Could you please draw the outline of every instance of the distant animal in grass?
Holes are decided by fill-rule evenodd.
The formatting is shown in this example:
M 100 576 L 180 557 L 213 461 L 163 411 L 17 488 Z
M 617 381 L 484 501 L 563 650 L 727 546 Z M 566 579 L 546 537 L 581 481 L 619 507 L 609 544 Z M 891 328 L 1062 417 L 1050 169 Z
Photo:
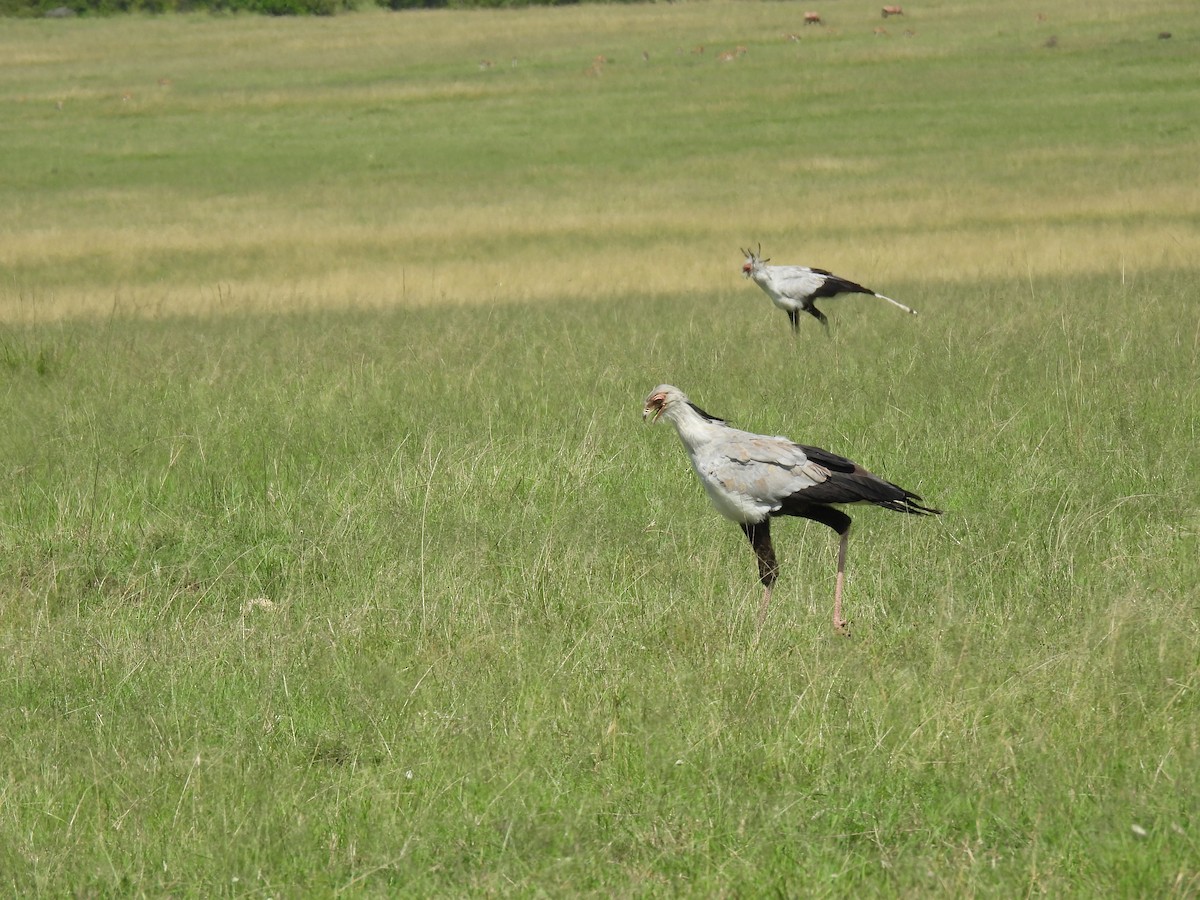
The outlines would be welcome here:
M 916 315 L 915 310 L 891 298 L 825 270 L 803 266 L 772 266 L 766 264 L 771 260 L 761 258 L 761 247 L 758 253 L 747 250 L 742 251 L 745 257 L 742 269 L 744 276 L 754 281 L 771 299 L 774 305 L 787 312 L 794 333 L 798 333 L 800 313 L 804 312 L 816 318 L 828 332 L 828 319 L 815 305 L 816 300 L 849 293 L 866 294 L 886 301 L 912 315 Z
M 819 13 L 814 11 L 804 13 L 803 21 L 804 25 L 819 25 L 823 24 L 822 19 Z
M 883 19 L 892 16 L 903 15 L 904 13 L 902 7 L 895 5 L 886 5 L 882 7 L 881 14 Z

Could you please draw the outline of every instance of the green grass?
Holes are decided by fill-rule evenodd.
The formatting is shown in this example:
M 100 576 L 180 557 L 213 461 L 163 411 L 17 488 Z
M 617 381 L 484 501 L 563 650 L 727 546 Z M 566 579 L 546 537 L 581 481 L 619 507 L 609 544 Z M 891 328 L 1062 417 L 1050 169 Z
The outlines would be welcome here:
M 0 534 L 0 883 L 16 896 L 586 895 L 609 896 L 1195 896 L 1200 890 L 1200 463 L 1200 335 L 1196 315 L 1193 41 L 1178 4 L 1074 6 L 1043 26 L 1023 4 L 917 7 L 877 39 L 878 9 L 840 4 L 825 31 L 783 41 L 799 25 L 786 5 L 708 3 L 468 14 L 354 15 L 319 23 L 212 17 L 7 23 L 0 35 L 0 213 L 3 283 Z M 936 521 L 856 511 L 847 596 L 853 639 L 830 629 L 835 543 L 829 530 L 792 519 L 775 528 L 783 572 L 761 642 L 753 641 L 758 588 L 745 538 L 710 509 L 671 430 L 641 424 L 640 400 L 659 381 L 676 382 L 712 413 L 847 454 L 947 511 Z M 873 300 L 830 302 L 832 333 L 788 334 L 786 318 L 737 276 L 737 246 L 752 238 L 778 259 L 829 265 L 918 307 L 915 320 Z M 749 46 L 737 63 L 717 64 L 712 48 Z M 599 78 L 583 74 L 599 52 L 612 58 Z
M 1027 285 L 977 284 L 991 311 L 985 323 L 957 317 L 958 291 L 930 292 L 918 321 L 850 301 L 839 308 L 831 341 L 811 331 L 796 344 L 758 300 L 698 314 L 686 301 L 227 319 L 47 326 L 9 331 L 4 468 L 18 488 L 4 498 L 3 871 L 16 892 L 324 893 L 669 892 L 1191 894 L 1196 885 L 1197 650 L 1197 334 L 1177 330 L 1191 303 L 1191 279 L 1169 276 L 1122 285 L 1089 279 L 1029 295 Z M 831 634 L 832 535 L 796 521 L 777 530 L 785 571 L 762 643 L 754 646 L 754 563 L 741 535 L 709 509 L 670 430 L 642 427 L 638 401 L 659 376 L 680 381 L 713 410 L 846 452 L 948 509 L 936 523 L 867 511 L 858 516 L 850 561 L 851 641 Z M 645 334 L 647 308 L 673 325 Z

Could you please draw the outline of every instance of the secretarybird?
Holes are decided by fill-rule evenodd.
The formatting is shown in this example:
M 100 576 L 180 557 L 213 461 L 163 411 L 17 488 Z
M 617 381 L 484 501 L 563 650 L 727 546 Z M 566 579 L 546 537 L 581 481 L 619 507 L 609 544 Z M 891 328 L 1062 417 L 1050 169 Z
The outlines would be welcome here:
M 871 473 L 852 461 L 816 447 L 797 444 L 785 437 L 761 435 L 738 430 L 692 403 L 678 387 L 664 384 L 654 388 L 644 401 L 643 418 L 655 422 L 663 417 L 674 426 L 711 501 L 721 514 L 740 525 L 756 554 L 764 593 L 758 616 L 758 631 L 762 627 L 779 570 L 769 530 L 773 516 L 798 516 L 831 527 L 840 537 L 832 624 L 838 633 L 848 634 L 848 623 L 842 614 L 844 574 L 851 517 L 832 505 L 865 502 L 896 511 L 919 515 L 938 515 L 940 510 L 922 505 L 921 497 Z
M 805 312 L 817 318 L 828 333 L 827 317 L 814 305 L 816 300 L 848 293 L 867 294 L 889 302 L 909 314 L 916 315 L 915 310 L 891 298 L 824 270 L 802 266 L 768 266 L 769 259 L 761 259 L 761 246 L 758 253 L 742 249 L 745 259 L 742 269 L 744 275 L 754 281 L 771 299 L 774 305 L 787 312 L 794 333 L 799 331 L 799 312 Z

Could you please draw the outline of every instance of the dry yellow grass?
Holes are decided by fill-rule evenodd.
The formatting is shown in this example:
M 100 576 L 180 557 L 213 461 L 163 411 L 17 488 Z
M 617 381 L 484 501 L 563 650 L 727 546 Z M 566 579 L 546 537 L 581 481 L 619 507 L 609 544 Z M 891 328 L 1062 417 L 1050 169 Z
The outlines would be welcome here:
M 3 249 L 3 265 L 16 258 L 51 264 L 81 251 L 106 256 L 117 271 L 135 269 L 138 258 L 163 250 L 201 250 L 212 256 L 243 254 L 256 248 L 288 247 L 295 255 L 297 274 L 273 271 L 263 277 L 227 277 L 216 267 L 204 283 L 116 281 L 107 292 L 90 285 L 27 295 L 5 291 L 0 296 L 0 315 L 8 321 L 41 320 L 124 311 L 199 313 L 327 307 L 462 304 L 603 299 L 633 294 L 719 297 L 741 288 L 737 235 L 760 235 L 764 229 L 748 216 L 728 226 L 665 242 L 652 236 L 653 216 L 631 228 L 583 217 L 488 219 L 490 226 L 529 236 L 528 244 L 496 259 L 464 259 L 453 255 L 428 263 L 428 247 L 460 247 L 485 234 L 481 225 L 454 227 L 456 216 L 434 225 L 380 229 L 349 226 L 320 230 L 282 223 L 254 230 L 253 235 L 129 229 L 40 233 L 13 238 Z M 1123 277 L 1158 268 L 1183 268 L 1200 255 L 1198 232 L 1150 223 L 1133 227 L 1120 222 L 1066 226 L 1023 220 L 960 234 L 952 225 L 904 228 L 848 243 L 826 237 L 765 248 L 781 261 L 819 261 L 878 284 L 968 283 L 980 279 L 1027 278 L 1105 273 Z M 579 243 L 572 255 L 546 257 L 539 249 L 540 234 L 578 234 Z M 340 246 L 377 247 L 380 261 L 342 265 L 332 249 Z M 618 250 L 604 240 L 605 234 L 645 235 L 645 249 Z M 662 225 L 668 233 L 680 226 L 674 221 Z M 910 211 L 893 210 L 897 219 Z

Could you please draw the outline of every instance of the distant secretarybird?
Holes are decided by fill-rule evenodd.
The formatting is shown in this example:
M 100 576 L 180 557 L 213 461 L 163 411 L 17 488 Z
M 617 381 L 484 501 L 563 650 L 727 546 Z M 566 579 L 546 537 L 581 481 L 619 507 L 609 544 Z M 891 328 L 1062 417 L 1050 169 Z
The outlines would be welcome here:
M 664 384 L 653 389 L 644 402 L 643 419 L 654 421 L 664 418 L 673 424 L 712 503 L 723 516 L 739 524 L 756 553 L 760 580 L 765 589 L 758 616 L 758 630 L 762 627 L 779 570 L 770 535 L 770 520 L 777 516 L 798 516 L 826 525 L 840 535 L 833 616 L 834 630 L 847 635 L 848 623 L 841 613 L 844 573 L 851 518 L 833 505 L 866 502 L 891 510 L 919 515 L 940 514 L 940 510 L 922 505 L 921 497 L 874 475 L 852 461 L 819 448 L 797 444 L 785 437 L 761 435 L 738 430 L 692 403 L 679 388 Z
M 773 266 L 765 264 L 770 260 L 760 258 L 761 248 L 758 253 L 743 249 L 745 258 L 742 271 L 765 291 L 776 306 L 787 312 L 794 332 L 799 332 L 799 313 L 804 312 L 816 317 L 828 332 L 828 319 L 815 305 L 816 300 L 849 293 L 867 294 L 889 302 L 909 314 L 916 315 L 916 311 L 900 302 L 824 270 L 802 266 Z

